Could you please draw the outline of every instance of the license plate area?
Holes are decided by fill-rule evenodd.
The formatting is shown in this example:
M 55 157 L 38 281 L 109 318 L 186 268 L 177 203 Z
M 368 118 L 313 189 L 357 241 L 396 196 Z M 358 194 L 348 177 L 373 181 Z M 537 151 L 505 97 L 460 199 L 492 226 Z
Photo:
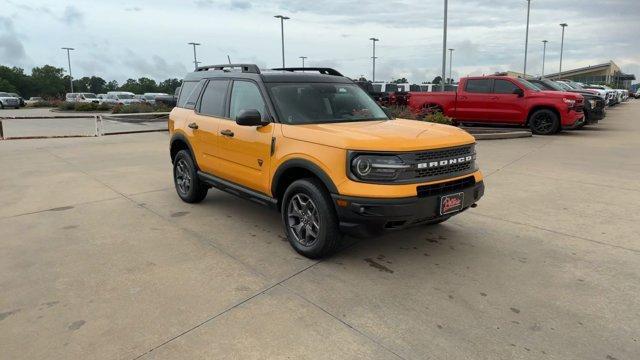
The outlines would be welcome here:
M 464 192 L 457 193 L 445 195 L 440 198 L 440 202 L 439 211 L 440 215 L 444 215 L 460 211 L 463 207 L 464 201 Z

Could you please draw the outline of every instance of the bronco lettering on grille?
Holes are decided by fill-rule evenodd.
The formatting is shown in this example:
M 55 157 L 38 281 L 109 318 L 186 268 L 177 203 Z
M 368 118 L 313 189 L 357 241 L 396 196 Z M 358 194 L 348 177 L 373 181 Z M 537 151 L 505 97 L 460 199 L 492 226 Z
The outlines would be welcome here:
M 423 163 L 418 163 L 417 166 L 418 169 L 433 168 L 437 167 L 463 163 L 469 162 L 473 160 L 473 156 L 465 156 L 467 157 L 463 157 L 447 159 L 443 160 L 427 162 Z

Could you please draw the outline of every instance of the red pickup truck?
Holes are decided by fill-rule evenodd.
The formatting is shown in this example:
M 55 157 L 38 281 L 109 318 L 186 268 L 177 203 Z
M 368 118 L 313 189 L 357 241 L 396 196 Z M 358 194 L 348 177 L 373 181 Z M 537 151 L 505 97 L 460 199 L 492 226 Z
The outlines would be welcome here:
M 538 87 L 523 79 L 504 76 L 462 77 L 456 92 L 409 92 L 407 103 L 412 112 L 416 114 L 425 114 L 431 112 L 440 112 L 460 123 L 502 124 L 528 126 L 534 134 L 547 135 L 556 133 L 563 129 L 569 129 L 579 127 L 584 121 L 584 115 L 583 111 L 584 99 L 580 94 L 565 92 L 553 92 L 541 91 Z

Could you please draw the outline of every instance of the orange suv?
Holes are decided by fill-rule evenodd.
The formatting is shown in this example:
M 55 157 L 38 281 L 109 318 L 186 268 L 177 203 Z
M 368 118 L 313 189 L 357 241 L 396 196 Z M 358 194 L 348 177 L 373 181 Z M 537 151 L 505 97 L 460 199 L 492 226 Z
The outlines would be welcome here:
M 201 67 L 186 75 L 175 107 L 169 117 L 170 149 L 175 185 L 179 197 L 185 202 L 194 203 L 203 201 L 209 188 L 214 187 L 272 207 L 281 212 L 285 232 L 293 249 L 310 258 L 322 257 L 335 250 L 343 233 L 364 236 L 420 224 L 437 224 L 475 205 L 484 193 L 483 177 L 476 165 L 475 139 L 464 131 L 451 126 L 393 118 L 354 82 L 331 68 L 284 68 L 261 71 L 253 64 L 226 64 Z

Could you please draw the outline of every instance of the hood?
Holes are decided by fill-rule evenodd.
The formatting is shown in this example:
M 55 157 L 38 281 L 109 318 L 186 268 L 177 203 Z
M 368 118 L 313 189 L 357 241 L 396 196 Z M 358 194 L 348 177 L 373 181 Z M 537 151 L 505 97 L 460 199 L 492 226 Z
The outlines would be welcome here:
M 467 132 L 456 127 L 413 120 L 397 119 L 393 120 L 350 122 L 298 125 L 282 125 L 283 136 L 298 140 L 351 150 L 390 151 L 410 151 L 459 146 L 475 142 L 475 138 Z
M 546 97 L 550 97 L 549 96 L 557 98 L 564 98 L 577 100 L 583 98 L 582 94 L 577 93 L 561 91 L 552 91 L 542 90 L 544 91 L 540 91 L 540 93 L 544 93 Z

